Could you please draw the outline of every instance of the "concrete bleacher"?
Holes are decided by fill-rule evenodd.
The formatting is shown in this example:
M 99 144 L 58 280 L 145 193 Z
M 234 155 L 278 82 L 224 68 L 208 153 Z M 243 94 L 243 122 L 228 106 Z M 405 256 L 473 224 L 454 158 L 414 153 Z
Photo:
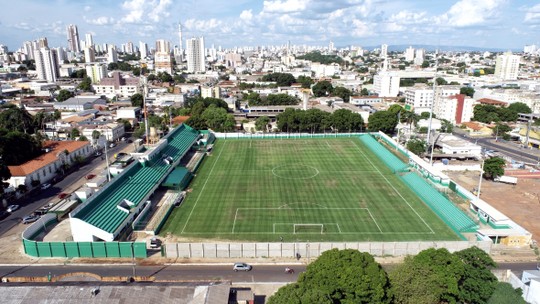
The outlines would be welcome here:
M 359 136 L 359 137 L 362 142 L 383 161 L 393 172 L 398 172 L 405 171 L 408 167 L 408 165 L 400 160 L 400 159 L 389 151 L 372 136 L 368 134 L 363 134 Z
M 109 233 L 116 231 L 123 221 L 127 218 L 128 214 L 117 207 L 120 202 L 126 200 L 136 205 L 140 204 L 142 201 L 154 187 L 162 181 L 171 169 L 171 166 L 161 158 L 156 158 L 144 164 L 135 161 L 124 173 L 111 181 L 112 185 L 99 192 L 92 198 L 91 202 L 72 215 L 92 225 Z M 198 138 L 199 133 L 188 126 L 183 125 L 178 128 L 168 135 L 168 142 L 166 146 L 160 153 L 171 157 L 175 163 L 188 151 Z
M 435 189 L 425 180 L 416 174 L 411 172 L 400 176 L 400 177 L 433 211 L 448 225 L 456 232 L 460 233 L 463 232 L 474 232 L 479 227 L 476 223 L 442 194 Z

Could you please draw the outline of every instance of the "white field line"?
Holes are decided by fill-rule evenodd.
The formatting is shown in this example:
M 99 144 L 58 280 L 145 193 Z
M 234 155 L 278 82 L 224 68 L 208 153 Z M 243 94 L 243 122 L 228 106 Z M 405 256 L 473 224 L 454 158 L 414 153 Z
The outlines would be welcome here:
M 338 223 L 336 223 L 336 225 L 340 234 L 342 233 L 342 232 Z
M 381 233 L 383 232 L 381 228 L 380 227 L 371 213 L 369 209 L 370 208 L 366 208 L 370 216 L 377 227 Z
M 222 149 L 219 154 L 210 171 L 208 176 L 203 186 L 191 211 L 181 232 L 181 234 L 184 233 L 185 230 L 189 222 L 195 208 L 196 208 L 197 204 L 201 197 L 204 192 L 205 187 L 207 184 L 208 180 L 209 180 L 216 165 L 217 164 L 222 153 L 225 149 L 225 144 L 226 146 L 227 141 L 224 141 L 224 145 L 223 145 Z
M 233 224 L 232 231 L 231 231 L 234 235 L 235 231 L 234 233 L 236 222 L 236 221 L 238 213 L 238 207 L 235 213 L 235 216 Z
M 380 171 L 367 156 L 360 148 L 355 142 L 353 142 L 356 146 L 357 148 L 360 152 L 367 160 L 386 181 L 390 186 L 403 200 L 411 209 L 420 219 L 429 229 L 433 234 L 434 232 L 433 230 L 427 223 L 418 213 L 410 204 L 401 194 Z

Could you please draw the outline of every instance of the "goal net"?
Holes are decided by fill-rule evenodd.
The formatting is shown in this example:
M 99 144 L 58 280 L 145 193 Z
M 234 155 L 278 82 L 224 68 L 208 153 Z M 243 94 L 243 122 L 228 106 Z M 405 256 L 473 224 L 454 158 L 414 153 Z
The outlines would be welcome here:
M 324 232 L 324 224 L 294 224 L 294 234 L 301 233 L 310 233 L 323 234 Z

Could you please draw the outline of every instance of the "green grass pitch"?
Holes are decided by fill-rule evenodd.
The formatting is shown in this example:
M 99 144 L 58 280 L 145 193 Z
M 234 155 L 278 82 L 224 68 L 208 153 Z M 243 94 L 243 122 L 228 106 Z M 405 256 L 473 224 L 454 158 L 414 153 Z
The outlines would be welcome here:
M 205 239 L 243 241 L 278 242 L 305 241 L 317 242 L 376 241 L 460 240 L 458 236 L 434 213 L 356 137 L 346 138 L 310 139 L 218 140 L 211 155 L 205 159 L 191 185 L 191 191 L 182 205 L 174 211 L 162 230 L 163 236 L 168 233 L 191 240 Z

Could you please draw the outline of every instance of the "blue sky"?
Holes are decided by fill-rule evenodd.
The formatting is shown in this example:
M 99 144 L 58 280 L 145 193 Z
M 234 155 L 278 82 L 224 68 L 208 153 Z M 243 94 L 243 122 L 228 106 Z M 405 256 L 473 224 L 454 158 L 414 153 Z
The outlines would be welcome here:
M 4 3 L 0 24 L 0 43 L 8 46 L 10 50 L 17 50 L 24 41 L 47 37 L 51 47 L 66 46 L 66 24 L 77 24 L 81 39 L 87 33 L 93 33 L 95 43 L 114 43 L 118 45 L 131 41 L 137 45 L 140 40 L 153 46 L 156 39 L 167 39 L 178 45 L 177 23 L 181 22 L 184 27 L 184 38 L 204 35 L 207 46 L 212 44 L 226 46 L 283 45 L 289 40 L 294 44 L 327 45 L 332 40 L 336 46 L 371 46 L 385 43 L 390 45 L 421 44 L 482 47 L 508 49 L 521 49 L 525 44 L 540 43 L 540 1 L 526 0 L 288 0 L 251 1 L 247 0 L 129 0 L 124 1 L 104 0 L 87 1 L 69 0 L 18 0 Z

